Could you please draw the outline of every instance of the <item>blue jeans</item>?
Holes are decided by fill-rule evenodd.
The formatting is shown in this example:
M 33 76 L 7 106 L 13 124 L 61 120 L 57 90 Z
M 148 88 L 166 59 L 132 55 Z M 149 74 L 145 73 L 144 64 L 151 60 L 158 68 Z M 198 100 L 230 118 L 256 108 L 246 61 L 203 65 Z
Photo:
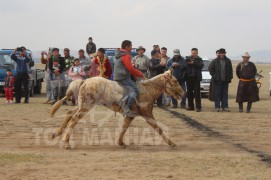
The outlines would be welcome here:
M 228 105 L 228 90 L 229 84 L 225 82 L 215 82 L 215 108 L 229 108 Z M 221 106 L 220 107 L 220 102 L 222 102 Z
M 129 96 L 127 100 L 127 104 L 126 104 L 131 110 L 132 105 L 136 102 L 136 99 L 139 93 L 139 90 L 135 82 L 130 79 L 126 79 L 124 80 L 118 81 L 129 90 Z
M 50 78 L 49 72 L 47 75 L 46 73 L 46 95 L 48 100 L 52 100 L 53 99 L 52 96 L 52 92 Z
M 186 85 L 185 81 L 182 81 L 178 80 L 178 82 L 184 91 L 185 93 L 186 91 Z M 181 101 L 181 107 L 185 107 L 186 105 L 186 96 L 184 96 Z M 177 108 L 178 104 L 178 101 L 172 97 L 170 98 L 172 98 L 172 102 L 173 106 L 176 106 Z

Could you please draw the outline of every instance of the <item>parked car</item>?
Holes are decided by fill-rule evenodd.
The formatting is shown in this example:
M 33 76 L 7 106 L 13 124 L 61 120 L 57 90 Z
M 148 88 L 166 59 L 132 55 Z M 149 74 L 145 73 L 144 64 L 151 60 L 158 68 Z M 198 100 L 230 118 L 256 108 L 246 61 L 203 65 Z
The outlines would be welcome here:
M 7 69 L 11 69 L 12 73 L 16 76 L 16 63 L 10 58 L 11 52 L 12 54 L 14 50 L 12 49 L 1 49 L 0 52 L 0 94 L 3 93 L 4 95 L 4 88 L 6 72 Z M 31 69 L 29 76 L 30 76 L 29 82 L 30 96 L 32 96 L 35 94 L 40 94 L 42 89 L 42 83 L 44 79 L 45 73 L 44 75 L 44 70 L 39 69 L 35 69 L 35 67 L 34 65 Z M 30 50 L 27 50 L 27 54 L 32 58 L 32 54 Z M 17 56 L 19 53 L 20 52 L 16 52 Z
M 209 65 L 211 61 L 209 59 L 205 58 L 204 60 L 203 58 L 204 67 L 202 69 L 202 74 L 201 89 L 201 94 L 204 95 L 208 95 L 209 93 L 210 86 L 211 80 L 211 76 L 208 70 Z
M 114 79 L 113 78 L 114 71 L 115 59 L 116 61 L 115 56 L 117 48 L 105 48 L 105 56 L 107 56 L 110 62 L 112 69 L 112 74 L 110 79 Z M 131 52 L 131 58 L 136 57 L 134 56 L 138 55 L 136 49 L 137 48 L 133 48 Z

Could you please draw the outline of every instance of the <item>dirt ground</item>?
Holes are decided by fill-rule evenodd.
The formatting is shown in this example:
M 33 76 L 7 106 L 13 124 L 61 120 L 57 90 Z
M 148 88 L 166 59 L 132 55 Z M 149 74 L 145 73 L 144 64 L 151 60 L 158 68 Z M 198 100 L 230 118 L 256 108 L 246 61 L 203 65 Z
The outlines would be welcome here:
M 37 95 L 31 99 L 29 104 L 4 105 L 5 97 L 0 97 L 0 179 L 239 179 L 271 179 L 271 98 L 269 94 L 269 71 L 271 71 L 271 65 L 257 65 L 259 71 L 263 68 L 263 84 L 260 90 L 261 101 L 253 104 L 252 113 L 239 113 L 235 99 L 238 81 L 235 75 L 230 87 L 230 97 L 229 101 L 231 112 L 214 112 L 214 104 L 204 97 L 202 101 L 203 111 L 199 113 L 179 109 L 167 108 L 154 108 L 154 115 L 170 138 L 177 144 L 177 148 L 172 148 L 165 144 L 149 125 L 141 118 L 135 118 L 126 136 L 125 142 L 130 145 L 124 149 L 116 145 L 119 130 L 124 118 L 119 114 L 115 115 L 112 111 L 97 106 L 83 118 L 75 128 L 71 141 L 72 150 L 64 150 L 61 137 L 51 141 L 50 134 L 59 126 L 66 111 L 73 108 L 72 106 L 62 106 L 53 119 L 49 118 L 50 105 L 41 104 L 45 101 L 45 94 Z

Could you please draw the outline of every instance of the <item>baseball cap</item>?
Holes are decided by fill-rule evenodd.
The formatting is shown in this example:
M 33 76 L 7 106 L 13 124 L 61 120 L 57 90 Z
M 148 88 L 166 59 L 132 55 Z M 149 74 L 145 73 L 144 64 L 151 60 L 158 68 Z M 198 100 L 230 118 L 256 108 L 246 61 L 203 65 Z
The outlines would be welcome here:
M 180 50 L 178 49 L 174 49 L 173 51 L 173 55 L 176 56 L 180 56 Z

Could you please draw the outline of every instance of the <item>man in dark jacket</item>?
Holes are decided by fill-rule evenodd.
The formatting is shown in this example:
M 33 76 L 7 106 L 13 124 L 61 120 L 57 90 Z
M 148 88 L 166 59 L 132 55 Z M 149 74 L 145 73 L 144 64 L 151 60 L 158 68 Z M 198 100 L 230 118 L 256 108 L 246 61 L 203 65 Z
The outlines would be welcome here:
M 151 58 L 149 62 L 150 78 L 152 78 L 160 74 L 163 74 L 165 72 L 166 66 L 166 62 L 161 62 L 159 51 L 155 50 L 152 50 L 151 53 L 152 58 Z M 160 108 L 162 105 L 162 99 L 163 95 L 161 95 L 157 100 L 157 104 Z
M 131 56 L 130 53 L 132 50 L 132 42 L 128 40 L 126 40 L 122 42 L 121 49 L 117 50 L 115 58 L 116 58 L 115 64 L 114 67 L 114 80 L 119 82 L 130 90 L 129 96 L 127 100 L 127 102 L 123 108 L 124 108 L 124 115 L 130 117 L 135 117 L 136 113 L 132 111 L 132 106 L 136 101 L 136 99 L 139 93 L 139 90 L 136 84 L 131 79 L 131 74 L 135 77 L 144 77 L 144 75 L 140 71 L 133 67 L 131 60 Z
M 173 51 L 173 55 L 174 55 L 172 59 L 170 59 L 167 63 L 167 67 L 168 69 L 173 68 L 173 73 L 174 77 L 178 80 L 178 82 L 184 91 L 186 91 L 186 86 L 185 81 L 184 74 L 187 69 L 187 64 L 185 60 L 180 54 L 180 50 L 178 49 L 174 49 Z M 177 108 L 178 104 L 178 101 L 172 97 L 171 97 L 173 105 L 173 108 Z M 181 103 L 181 108 L 184 109 L 186 105 L 186 97 L 183 97 Z
M 214 81 L 215 95 L 215 109 L 218 113 L 220 110 L 221 107 L 223 111 L 228 112 L 230 111 L 228 104 L 228 92 L 229 82 L 230 84 L 233 77 L 233 75 L 232 64 L 230 59 L 226 57 L 226 53 L 225 49 L 221 48 L 219 51 L 219 57 L 215 59 L 211 62 L 209 67 L 209 71 Z M 220 106 L 220 102 L 222 102 L 221 104 Z
M 198 49 L 196 48 L 192 48 L 191 52 L 191 56 L 186 57 L 187 65 L 188 67 L 186 73 L 187 94 L 188 102 L 188 106 L 189 107 L 186 109 L 190 111 L 195 109 L 194 104 L 194 99 L 195 97 L 196 108 L 196 112 L 200 112 L 202 107 L 201 106 L 201 97 L 200 86 L 200 82 L 202 79 L 202 71 L 201 71 L 204 65 L 203 62 L 202 57 L 201 59 L 198 55 Z
M 96 45 L 97 44 L 93 43 L 93 41 L 92 37 L 89 37 L 88 41 L 89 39 L 89 41 L 86 46 L 86 51 L 89 56 L 94 53 L 96 52 Z
M 19 47 L 21 48 L 16 48 L 12 54 L 11 55 L 11 59 L 15 61 L 17 65 L 16 69 L 16 73 L 15 88 L 15 96 L 16 100 L 15 103 L 20 103 L 21 101 L 21 97 L 22 91 L 21 93 L 22 85 L 23 83 L 23 85 L 25 93 L 25 98 L 24 103 L 29 103 L 29 73 L 28 75 L 29 67 L 29 62 L 32 60 L 27 56 L 26 55 L 26 51 L 24 47 Z M 18 51 L 20 52 L 19 56 L 16 55 L 16 51 Z

